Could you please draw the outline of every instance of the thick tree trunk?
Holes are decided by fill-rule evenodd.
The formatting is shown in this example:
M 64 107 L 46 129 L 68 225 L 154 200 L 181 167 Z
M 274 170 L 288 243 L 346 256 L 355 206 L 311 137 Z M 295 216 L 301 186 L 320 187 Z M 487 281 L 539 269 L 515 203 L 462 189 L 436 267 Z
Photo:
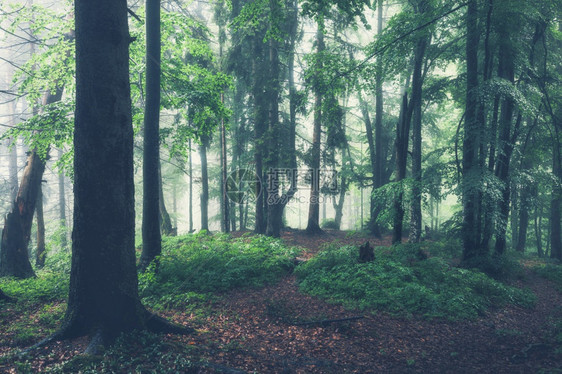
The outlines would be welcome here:
M 311 183 L 308 220 L 306 229 L 306 233 L 314 235 L 323 232 L 319 225 L 319 206 L 320 190 L 319 181 L 321 150 L 322 105 L 323 95 L 320 85 L 320 76 L 317 76 L 317 80 L 315 89 L 314 118 L 312 143 L 311 162 Z M 321 74 L 323 68 L 322 59 L 322 54 L 325 49 L 323 23 L 319 21 L 317 26 L 316 41 L 316 50 L 318 59 L 316 69 L 317 75 Z
M 160 0 L 146 0 L 146 99 L 144 117 L 143 162 L 143 205 L 142 230 L 143 246 L 139 266 L 143 271 L 161 252 L 160 209 L 159 200 L 160 196 L 159 165 L 159 123 L 160 101 L 160 56 L 161 52 L 160 41 Z
M 40 186 L 38 193 L 35 212 L 37 225 L 37 238 L 36 261 L 36 266 L 41 269 L 44 266 L 46 257 L 45 236 L 45 228 L 43 208 L 43 196 L 42 187 Z
M 295 47 L 297 35 L 298 19 L 298 10 L 296 1 L 291 1 L 289 5 L 291 13 L 288 18 L 290 43 L 289 44 L 288 68 L 289 90 L 289 139 L 281 139 L 276 135 L 281 133 L 281 126 L 279 122 L 279 97 L 281 89 L 280 77 L 279 42 L 272 38 L 269 42 L 270 80 L 268 87 L 268 95 L 270 104 L 269 129 L 269 148 L 270 172 L 268 172 L 268 214 L 266 234 L 275 237 L 279 237 L 283 223 L 283 218 L 285 207 L 297 191 L 296 156 L 295 142 L 296 130 L 296 91 L 294 81 L 294 69 Z M 278 21 L 282 17 L 280 8 L 277 0 L 270 0 L 271 18 Z M 280 180 L 284 173 L 289 178 L 290 185 L 287 191 L 281 191 Z M 279 153 L 281 147 L 285 148 L 283 153 L 286 157 L 282 160 Z
M 86 351 L 95 353 L 97 345 L 111 340 L 121 333 L 137 329 L 148 328 L 154 330 L 164 329 L 164 323 L 162 319 L 147 312 L 141 304 L 138 293 L 134 243 L 135 229 L 133 159 L 133 133 L 131 111 L 128 50 L 130 39 L 127 20 L 127 2 L 123 0 L 75 0 L 76 36 L 76 101 L 74 145 L 75 197 L 71 272 L 68 305 L 62 328 L 53 338 L 62 339 L 94 333 L 93 348 Z

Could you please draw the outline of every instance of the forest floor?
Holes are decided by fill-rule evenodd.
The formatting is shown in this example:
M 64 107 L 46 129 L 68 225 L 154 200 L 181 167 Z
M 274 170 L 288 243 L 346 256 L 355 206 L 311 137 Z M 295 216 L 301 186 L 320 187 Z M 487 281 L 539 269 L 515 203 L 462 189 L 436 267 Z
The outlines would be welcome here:
M 527 309 L 509 305 L 486 313 L 476 320 L 455 322 L 417 317 L 397 317 L 379 312 L 374 313 L 347 309 L 300 293 L 294 275 L 287 276 L 277 283 L 257 289 L 232 290 L 207 302 L 204 312 L 186 313 L 178 309 L 159 313 L 178 323 L 195 327 L 199 334 L 189 336 L 167 335 L 160 339 L 166 351 L 186 352 L 197 356 L 197 362 L 208 362 L 203 366 L 195 365 L 190 372 L 323 373 L 562 373 L 562 361 L 552 342 L 553 322 L 562 320 L 562 295 L 551 282 L 535 274 L 531 269 L 531 264 L 526 264 L 524 277 L 517 281 L 517 286 L 530 288 L 537 298 L 535 308 Z M 0 361 L 0 372 L 41 372 L 70 360 L 85 349 L 88 340 L 82 339 L 51 344 L 32 354 L 23 362 L 12 360 Z M 285 231 L 282 237 L 287 244 L 300 246 L 306 249 L 305 258 L 312 256 L 326 243 L 335 241 L 347 244 L 363 244 L 367 239 L 374 245 L 389 245 L 388 241 L 382 241 L 357 234 L 329 231 L 324 235 L 310 238 L 299 231 Z M 11 313 L 9 308 L 1 313 L 4 318 L 0 323 L 0 355 L 14 351 L 8 327 L 22 318 L 15 307 Z M 43 306 L 38 305 L 36 313 L 31 312 L 26 318 L 36 319 Z M 154 363 L 146 362 L 146 372 L 153 372 Z M 68 364 L 63 372 L 73 372 Z

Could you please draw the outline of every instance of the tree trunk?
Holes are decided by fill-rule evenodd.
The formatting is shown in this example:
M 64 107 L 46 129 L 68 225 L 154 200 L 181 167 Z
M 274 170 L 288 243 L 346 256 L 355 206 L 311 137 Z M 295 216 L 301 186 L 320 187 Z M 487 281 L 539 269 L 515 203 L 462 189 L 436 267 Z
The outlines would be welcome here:
M 319 180 L 321 148 L 322 105 L 322 91 L 319 80 L 323 68 L 322 55 L 325 49 L 324 38 L 323 22 L 319 21 L 317 27 L 316 39 L 317 65 L 315 68 L 317 73 L 315 92 L 314 115 L 311 161 L 310 170 L 311 168 L 311 183 L 309 207 L 307 227 L 306 232 L 313 235 L 322 232 L 319 223 L 319 203 L 320 191 Z
M 343 210 L 345 199 L 345 197 L 348 185 L 346 177 L 342 177 L 340 188 L 340 192 L 339 197 L 337 203 L 334 204 L 335 215 L 335 219 L 334 219 L 336 227 L 338 228 L 338 231 L 341 227 L 342 220 L 343 214 Z
M 392 244 L 401 243 L 403 226 L 404 210 L 402 203 L 403 199 L 403 186 L 399 184 L 405 179 L 406 175 L 408 148 L 410 122 L 409 109 L 407 94 L 404 93 L 399 119 L 397 124 L 396 147 L 396 179 L 398 191 L 395 192 L 394 204 L 393 233 Z
M 377 211 L 377 205 L 375 201 L 374 194 L 377 187 L 377 168 L 378 166 L 376 161 L 377 149 L 375 143 L 375 138 L 373 134 L 373 128 L 367 104 L 363 98 L 359 89 L 358 96 L 361 110 L 364 123 L 365 123 L 366 135 L 369 148 L 369 157 L 371 169 L 373 174 L 372 181 L 373 187 L 370 196 L 370 207 L 369 230 L 377 237 L 381 236 L 380 224 L 379 226 L 376 221 L 378 216 L 375 212 Z
M 510 163 L 513 150 L 512 127 L 514 109 L 516 104 L 512 98 L 506 97 L 503 101 L 501 107 L 501 113 L 499 123 L 499 144 L 496 168 L 496 175 L 502 184 L 501 189 L 502 197 L 498 204 L 498 215 L 496 233 L 495 253 L 499 255 L 503 254 L 506 249 L 506 241 L 507 223 L 509 214 L 510 196 Z M 515 50 L 511 39 L 513 34 L 519 30 L 515 30 L 506 23 L 499 27 L 498 35 L 500 40 L 499 53 L 499 61 L 498 76 L 513 84 L 515 77 Z M 522 117 L 519 114 L 517 122 L 520 123 Z
M 555 127 L 555 138 L 553 141 L 553 173 L 556 181 L 552 193 L 550 209 L 550 258 L 562 260 L 562 243 L 561 220 L 562 186 L 561 188 L 562 174 L 562 162 L 561 158 L 559 134 L 558 128 Z
M 190 181 L 189 184 L 189 209 L 188 213 L 189 223 L 189 233 L 193 233 L 194 231 L 193 220 L 193 174 L 192 157 L 193 153 L 191 149 L 192 142 L 190 138 L 189 140 L 189 152 L 188 169 Z
M 2 241 L 0 247 L 0 276 L 12 276 L 20 278 L 29 278 L 35 275 L 30 263 L 28 249 L 31 233 L 31 227 L 39 190 L 45 168 L 45 161 L 40 158 L 35 150 L 32 150 L 28 156 L 21 183 L 19 187 L 18 193 L 11 210 L 6 217 L 4 229 L 2 232 Z M 47 93 L 44 98 L 43 103 L 44 106 L 60 101 L 63 89 L 60 86 L 55 93 Z
M 374 180 L 373 189 L 379 188 L 388 182 L 384 172 L 386 157 L 383 145 L 383 113 L 383 66 L 384 62 L 382 56 L 378 56 L 376 62 L 377 71 L 375 79 L 375 144 L 373 176 Z M 382 207 L 378 206 L 373 207 L 373 198 L 371 193 L 371 223 L 373 232 L 377 237 L 382 237 L 382 227 L 376 223 Z M 383 0 L 379 0 L 377 12 L 377 35 L 381 35 L 383 28 Z
M 267 93 L 270 105 L 269 120 L 269 154 L 268 158 L 269 164 L 267 196 L 268 214 L 266 234 L 275 237 L 279 237 L 283 223 L 284 208 L 296 192 L 297 186 L 295 141 L 292 122 L 289 123 L 289 139 L 280 139 L 278 135 L 281 131 L 281 126 L 279 122 L 279 97 L 281 89 L 280 77 L 279 42 L 272 37 L 269 41 L 269 68 L 270 74 Z M 297 23 L 297 16 L 296 3 L 292 3 L 290 39 L 289 64 L 289 89 L 294 90 L 293 74 L 294 64 L 294 51 Z M 281 22 L 282 14 L 277 0 L 270 0 L 271 19 L 275 22 Z M 291 182 L 288 191 L 281 191 L 280 180 L 285 174 Z M 290 97 L 290 115 L 295 115 L 294 99 Z M 286 158 L 282 159 L 280 153 L 281 147 Z M 270 27 L 279 27 L 273 23 Z M 293 121 L 294 117 L 288 120 Z M 290 91 L 290 95 L 295 93 Z
M 66 221 L 66 204 L 65 183 L 65 179 L 63 171 L 59 171 L 58 179 L 59 205 L 59 212 L 60 224 L 64 229 L 60 239 L 62 248 L 67 248 L 68 245 L 67 240 L 67 233 L 68 231 Z M 58 159 L 61 160 L 63 153 L 62 149 L 58 149 Z
M 478 86 L 478 44 L 479 39 L 478 26 L 478 11 L 477 0 L 468 0 L 466 24 L 467 30 L 466 55 L 467 75 L 466 88 L 466 103 L 464 127 L 463 153 L 462 168 L 463 172 L 462 185 L 463 218 L 462 229 L 463 251 L 463 263 L 481 255 L 480 244 L 480 233 L 479 192 L 481 177 L 481 173 L 478 156 L 480 141 L 481 124 L 477 120 L 477 109 L 478 99 L 476 90 Z
M 35 211 L 37 226 L 37 239 L 36 262 L 36 266 L 41 269 L 44 266 L 46 257 L 45 238 L 45 227 L 43 209 L 43 194 L 41 185 L 40 185 L 37 198 L 36 207 L 36 213 Z
M 209 231 L 208 209 L 209 197 L 208 172 L 207 149 L 209 141 L 206 137 L 203 139 L 199 148 L 200 152 L 201 164 L 201 189 L 202 187 L 200 198 L 201 220 L 201 230 Z
M 221 178 L 220 182 L 221 202 L 221 231 L 226 233 L 230 232 L 230 226 L 229 205 L 227 179 L 227 153 L 226 134 L 226 130 L 225 123 L 223 118 L 221 118 L 220 131 L 220 140 Z M 221 94 L 221 99 L 224 103 L 224 96 L 225 95 Z
M 17 140 L 14 138 L 10 138 L 8 141 L 8 146 L 12 148 L 9 151 L 9 176 L 10 198 L 10 203 L 13 203 L 16 199 L 18 191 L 18 167 L 17 163 L 18 159 L 17 154 Z
M 414 68 L 412 84 L 412 94 L 411 105 L 413 109 L 412 126 L 412 175 L 413 179 L 412 190 L 411 220 L 410 225 L 409 242 L 416 243 L 420 241 L 422 230 L 422 211 L 421 207 L 422 193 L 422 92 L 423 80 L 422 71 L 424 58 L 428 43 L 428 37 L 423 36 L 417 41 L 414 56 Z M 421 0 L 418 5 L 417 13 L 421 15 L 425 14 L 427 3 L 423 0 Z
M 95 333 L 89 352 L 95 353 L 97 345 L 109 342 L 121 333 L 137 329 L 166 330 L 162 319 L 149 313 L 141 304 L 138 293 L 134 243 L 135 231 L 133 157 L 133 133 L 131 113 L 128 46 L 130 41 L 127 18 L 127 2 L 123 0 L 101 0 L 94 3 L 88 0 L 75 0 L 76 35 L 76 100 L 74 144 L 75 200 L 70 288 L 67 311 L 61 329 L 52 339 L 70 338 Z
M 542 244 L 542 209 L 541 207 L 540 209 L 538 205 L 535 209 L 535 217 L 534 221 L 535 235 L 537 251 L 538 257 L 541 258 L 545 255 L 543 251 Z
M 265 207 L 266 198 L 265 197 L 266 190 L 264 187 L 265 180 L 264 171 L 265 143 L 266 124 L 268 123 L 268 108 L 266 95 L 264 94 L 268 68 L 265 59 L 265 55 L 263 39 L 256 36 L 253 42 L 253 51 L 254 55 L 253 68 L 254 79 L 253 86 L 254 108 L 254 154 L 256 179 L 256 188 L 255 225 L 255 232 L 259 234 L 265 234 L 267 226 Z
M 146 0 L 146 98 L 144 118 L 143 159 L 143 207 L 142 230 L 143 246 L 139 266 L 143 271 L 161 252 L 160 211 L 159 199 L 160 195 L 159 168 L 159 123 L 160 101 L 160 57 L 161 53 L 160 40 L 160 0 Z
M 161 233 L 168 236 L 173 235 L 173 229 L 171 219 L 166 207 L 165 203 L 163 187 L 163 181 L 161 169 L 161 163 L 159 160 L 158 165 L 158 169 L 159 191 L 159 214 Z

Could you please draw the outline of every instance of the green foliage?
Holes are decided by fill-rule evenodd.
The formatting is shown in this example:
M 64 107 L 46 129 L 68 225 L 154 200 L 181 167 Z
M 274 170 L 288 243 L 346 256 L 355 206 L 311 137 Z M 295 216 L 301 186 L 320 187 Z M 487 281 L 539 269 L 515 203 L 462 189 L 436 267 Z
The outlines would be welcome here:
M 60 300 L 64 298 L 68 295 L 68 285 L 69 279 L 67 274 L 55 272 L 47 267 L 37 272 L 37 277 L 22 280 L 13 278 L 0 278 L 0 288 L 7 294 L 21 301 L 40 302 Z
M 322 221 L 321 226 L 324 229 L 328 229 L 339 230 L 339 228 L 334 219 L 327 219 Z
M 463 264 L 464 267 L 477 269 L 495 279 L 502 280 L 506 280 L 516 278 L 522 278 L 524 275 L 522 267 L 514 256 L 517 254 L 505 255 L 498 256 L 500 255 L 476 256 Z
M 435 317 L 451 319 L 475 318 L 485 312 L 488 308 L 510 303 L 526 306 L 531 306 L 535 300 L 530 292 L 507 286 L 490 278 L 482 272 L 451 267 L 444 259 L 437 257 L 427 257 L 433 248 L 433 244 L 408 244 L 387 248 L 377 248 L 374 262 L 361 264 L 357 262 L 358 248 L 350 245 L 339 248 L 329 248 L 295 269 L 302 290 L 313 295 L 325 298 L 332 302 L 341 303 L 347 307 L 374 310 L 382 310 L 393 314 L 406 315 L 415 314 L 430 318 Z
M 186 304 L 192 301 L 202 301 L 206 298 L 199 293 L 221 292 L 240 287 L 256 287 L 277 280 L 292 270 L 294 266 L 293 258 L 298 254 L 298 249 L 286 247 L 280 240 L 262 236 L 250 236 L 234 239 L 227 235 L 216 234 L 212 236 L 205 233 L 164 238 L 163 245 L 163 253 L 159 259 L 158 271 L 155 272 L 155 263 L 139 279 L 139 291 L 145 302 L 158 307 L 173 307 Z

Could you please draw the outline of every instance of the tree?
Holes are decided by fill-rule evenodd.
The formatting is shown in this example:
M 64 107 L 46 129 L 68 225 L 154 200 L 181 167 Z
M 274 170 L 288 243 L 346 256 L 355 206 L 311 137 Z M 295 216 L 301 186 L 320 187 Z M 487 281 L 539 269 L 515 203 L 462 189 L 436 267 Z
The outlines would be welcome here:
M 209 219 L 208 215 L 209 193 L 208 163 L 207 156 L 207 150 L 211 139 L 206 136 L 201 140 L 201 143 L 199 147 L 199 151 L 201 160 L 201 193 L 200 198 L 201 220 L 201 230 L 209 231 Z
M 321 75 L 323 70 L 322 55 L 325 51 L 324 34 L 324 14 L 318 16 L 317 22 L 316 43 L 316 54 L 317 56 L 315 70 L 316 74 L 314 86 L 314 116 L 310 167 L 311 171 L 311 185 L 309 203 L 308 219 L 306 230 L 307 234 L 314 234 L 323 233 L 319 225 L 319 209 L 320 187 L 319 183 L 320 179 L 321 144 L 323 88 L 321 82 Z
M 161 52 L 160 17 L 160 0 L 147 0 L 146 6 L 146 98 L 144 119 L 143 158 L 143 218 L 142 225 L 143 247 L 139 266 L 144 270 L 161 252 L 160 211 L 160 176 L 159 171 L 160 167 L 159 138 L 160 86 L 160 56 Z
M 59 195 L 59 216 L 61 225 L 64 227 L 64 231 L 61 236 L 61 247 L 66 249 L 67 245 L 67 230 L 66 207 L 65 177 L 63 171 L 59 171 L 58 183 Z M 59 161 L 62 161 L 63 150 L 59 149 L 58 153 L 58 157 Z
M 75 199 L 70 287 L 67 310 L 61 329 L 48 340 L 70 338 L 90 334 L 94 336 L 87 352 L 95 352 L 99 345 L 111 342 L 118 334 L 135 329 L 165 330 L 183 332 L 188 329 L 174 328 L 162 319 L 148 312 L 142 305 L 138 295 L 134 245 L 133 135 L 129 78 L 129 59 L 128 48 L 131 41 L 127 21 L 127 2 L 123 0 L 104 0 L 94 3 L 88 0 L 75 0 L 76 31 L 76 103 L 74 145 Z
M 40 186 L 37 198 L 35 215 L 37 224 L 37 238 L 36 261 L 36 265 L 39 269 L 45 265 L 46 254 L 45 241 L 45 227 L 43 209 L 43 193 L 41 185 Z
M 412 191 L 411 219 L 409 239 L 410 242 L 419 242 L 421 238 L 422 222 L 422 210 L 421 206 L 422 194 L 422 89 L 424 78 L 423 70 L 426 51 L 430 42 L 431 34 L 429 31 L 419 37 L 415 44 L 414 57 L 414 68 L 412 82 L 412 96 L 410 104 L 412 108 L 412 178 L 413 176 Z M 415 13 L 422 17 L 429 11 L 430 3 L 426 0 L 416 0 L 414 5 Z
M 463 260 L 466 262 L 480 256 L 480 236 L 479 189 L 481 172 L 478 161 L 479 139 L 481 131 L 477 118 L 477 112 L 478 64 L 478 46 L 479 36 L 477 24 L 478 16 L 477 0 L 469 0 L 466 17 L 466 27 L 467 31 L 466 42 L 466 67 L 467 71 L 466 86 L 466 103 L 464 123 L 463 157 L 462 166 L 463 173 L 462 186 L 463 216 L 462 232 L 463 248 Z

